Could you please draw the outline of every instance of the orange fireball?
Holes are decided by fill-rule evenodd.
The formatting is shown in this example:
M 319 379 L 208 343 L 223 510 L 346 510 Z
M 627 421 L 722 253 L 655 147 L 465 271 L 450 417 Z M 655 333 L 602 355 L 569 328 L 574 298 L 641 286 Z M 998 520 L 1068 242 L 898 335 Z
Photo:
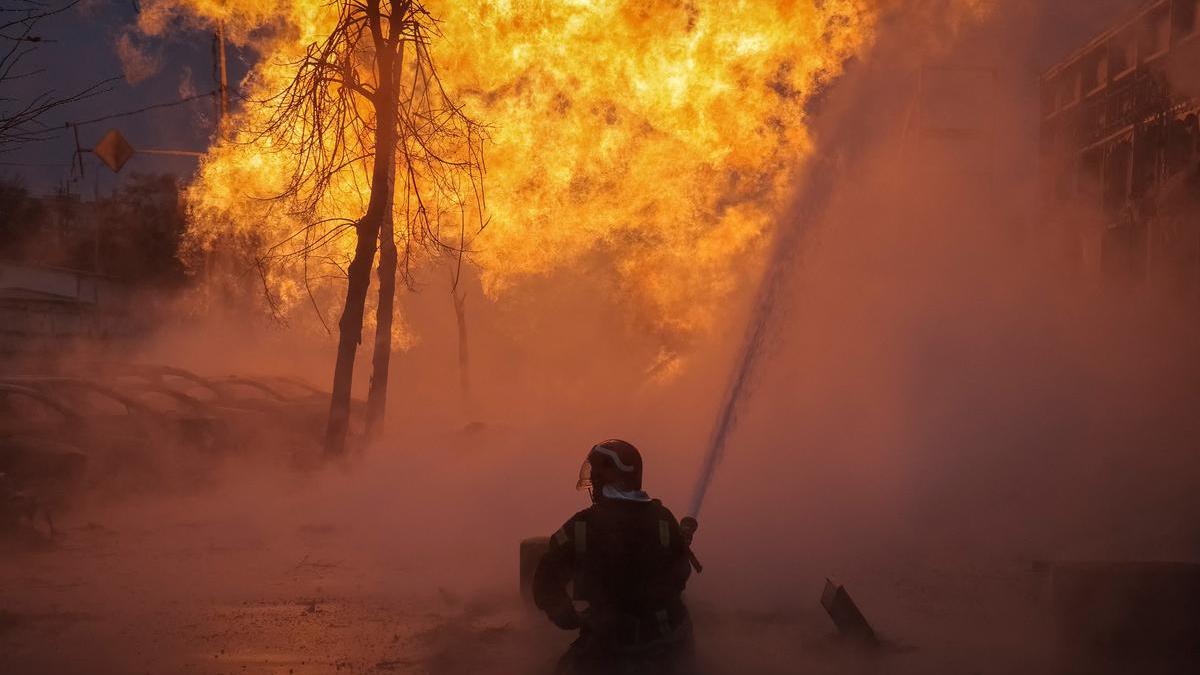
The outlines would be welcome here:
M 487 291 L 497 296 L 525 277 L 548 273 L 598 252 L 611 260 L 615 279 L 645 320 L 673 339 L 703 331 L 762 244 L 788 198 L 794 173 L 812 147 L 806 129 L 806 103 L 841 72 L 843 64 L 870 43 L 875 17 L 872 0 L 798 0 L 771 2 L 713 0 L 427 0 L 443 35 L 430 46 L 445 86 L 472 117 L 490 126 L 484 178 L 488 227 L 469 243 Z M 247 98 L 237 115 L 235 141 L 211 148 L 189 193 L 193 215 L 192 236 L 201 246 L 230 231 L 250 230 L 261 244 L 315 240 L 322 249 L 307 264 L 334 272 L 351 255 L 352 235 L 325 229 L 301 239 L 287 239 L 305 227 L 304 217 L 355 219 L 365 206 L 369 159 L 343 172 L 316 214 L 301 214 L 264 198 L 279 193 L 295 169 L 292 158 L 251 133 L 272 116 L 271 97 L 291 80 L 291 66 L 310 44 L 322 40 L 337 14 L 326 0 L 288 0 L 266 6 L 255 0 L 159 0 L 147 3 L 140 26 L 153 34 L 179 18 L 225 22 L 231 39 L 255 48 L 262 58 L 242 86 Z M 284 308 L 308 306 L 300 265 L 279 265 L 269 270 L 268 283 Z

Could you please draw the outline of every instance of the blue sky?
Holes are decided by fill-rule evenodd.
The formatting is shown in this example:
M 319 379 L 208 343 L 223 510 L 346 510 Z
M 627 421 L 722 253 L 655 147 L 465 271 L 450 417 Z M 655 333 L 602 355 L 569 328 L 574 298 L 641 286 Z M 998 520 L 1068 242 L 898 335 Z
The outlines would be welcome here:
M 133 83 L 124 77 L 117 46 L 123 35 L 131 32 L 137 16 L 132 0 L 85 0 L 78 7 L 39 23 L 36 32 L 46 40 L 28 59 L 25 68 L 42 70 L 36 77 L 6 86 L 5 96 L 24 97 L 51 88 L 60 95 L 78 91 L 107 78 L 115 78 L 110 91 L 88 101 L 53 111 L 45 121 L 56 126 L 177 100 L 190 91 L 201 93 L 214 89 L 211 33 L 183 26 L 164 40 L 132 39 L 155 66 L 153 74 Z M 73 134 L 66 132 L 47 142 L 31 144 L 15 152 L 0 155 L 0 175 L 20 174 L 34 192 L 49 192 L 65 180 L 87 199 L 97 190 L 106 195 L 125 175 L 137 172 L 174 172 L 187 176 L 197 164 L 194 158 L 138 155 L 116 176 L 89 154 L 84 155 L 84 179 L 70 169 L 75 147 Z M 118 129 L 134 147 L 203 151 L 208 143 L 215 115 L 212 100 L 205 98 L 187 104 L 79 127 L 80 145 L 90 147 L 110 129 Z M 230 80 L 235 84 L 249 68 L 247 53 L 231 49 L 229 53 Z

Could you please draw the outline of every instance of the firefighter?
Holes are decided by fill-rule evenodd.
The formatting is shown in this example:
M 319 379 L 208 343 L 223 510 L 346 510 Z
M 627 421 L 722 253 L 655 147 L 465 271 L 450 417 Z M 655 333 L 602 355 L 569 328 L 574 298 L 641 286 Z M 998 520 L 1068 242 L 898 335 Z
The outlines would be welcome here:
M 549 549 L 536 568 L 533 584 L 534 603 L 561 629 L 581 631 L 579 637 L 560 661 L 557 673 L 689 673 L 692 647 L 691 623 L 682 596 L 694 560 L 689 547 L 694 520 L 686 518 L 684 530 L 665 506 L 642 490 L 642 459 L 638 450 L 628 442 L 613 439 L 592 447 L 581 468 L 577 489 L 589 491 L 593 505 L 574 515 L 551 537 Z M 575 602 L 586 603 L 586 609 L 578 611 L 567 589 L 571 583 Z

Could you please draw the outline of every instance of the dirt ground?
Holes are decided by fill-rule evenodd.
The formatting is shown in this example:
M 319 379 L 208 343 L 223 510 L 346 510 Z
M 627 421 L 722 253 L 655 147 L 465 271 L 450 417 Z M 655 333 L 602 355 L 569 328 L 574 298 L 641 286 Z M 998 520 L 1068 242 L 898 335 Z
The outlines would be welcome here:
M 150 673 L 307 675 L 317 673 L 548 674 L 572 638 L 523 605 L 518 596 L 519 539 L 545 533 L 581 505 L 581 496 L 546 475 L 529 481 L 555 487 L 542 496 L 513 493 L 511 480 L 482 454 L 455 447 L 445 453 L 393 454 L 301 477 L 238 464 L 233 479 L 187 496 L 135 496 L 62 514 L 53 541 L 42 533 L 0 536 L 0 673 Z M 850 545 L 835 546 L 811 516 L 787 522 L 731 516 L 737 505 L 719 500 L 702 521 L 696 548 L 706 567 L 688 589 L 703 673 L 980 675 L 1098 673 L 1055 651 L 1050 613 L 1028 556 L 885 546 L 886 555 L 856 555 Z M 841 641 L 818 602 L 827 574 L 844 584 L 887 645 L 866 654 Z M 525 438 L 512 447 L 558 447 L 562 442 Z M 506 455 L 502 466 L 526 466 L 525 455 Z
M 206 512 L 194 502 L 94 512 L 87 521 L 63 523 L 54 542 L 8 538 L 0 564 L 0 671 L 7 673 L 289 673 L 547 673 L 570 638 L 523 607 L 516 596 L 516 545 L 507 575 L 514 583 L 486 582 L 464 589 L 420 581 L 429 571 L 405 565 L 406 556 L 383 556 L 355 545 L 354 528 L 336 523 L 273 523 L 269 531 L 229 516 Z M 890 644 L 880 654 L 862 655 L 834 638 L 832 626 L 811 597 L 781 604 L 795 609 L 757 610 L 728 607 L 696 593 L 692 597 L 701 654 L 709 672 L 810 673 L 1050 673 L 1048 653 L 1036 645 L 1042 632 L 1025 577 L 1014 566 L 1008 574 L 976 569 L 918 571 L 897 566 L 890 576 L 862 586 L 860 600 Z M 709 569 L 704 582 L 718 585 L 731 570 Z M 918 581 L 921 576 L 941 576 L 938 583 Z

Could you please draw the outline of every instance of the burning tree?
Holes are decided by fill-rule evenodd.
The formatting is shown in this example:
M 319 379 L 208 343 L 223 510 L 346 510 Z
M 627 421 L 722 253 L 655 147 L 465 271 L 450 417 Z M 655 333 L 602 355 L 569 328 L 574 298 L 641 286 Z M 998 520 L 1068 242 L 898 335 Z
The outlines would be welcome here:
M 309 256 L 327 241 L 352 231 L 356 243 L 346 273 L 345 303 L 339 323 L 339 336 L 325 449 L 333 455 L 343 453 L 349 424 L 353 368 L 363 328 L 371 269 L 378 252 L 379 290 L 375 321 L 376 333 L 366 415 L 368 437 L 380 432 L 386 406 L 397 275 L 411 283 L 413 257 L 418 251 L 458 254 L 466 244 L 467 221 L 483 228 L 482 149 L 486 129 L 466 115 L 445 91 L 429 50 L 429 40 L 439 37 L 437 22 L 416 0 L 341 0 L 335 25 L 322 42 L 311 44 L 287 87 L 264 103 L 274 110 L 261 134 L 274 150 L 294 157 L 291 175 L 281 198 L 287 199 L 303 222 L 303 244 L 287 255 Z M 351 208 L 363 193 L 370 195 L 357 218 L 311 216 Z M 442 237 L 442 223 L 452 217 L 457 225 Z
M 488 128 L 487 231 L 471 245 L 469 262 L 478 269 L 478 305 L 521 290 L 525 281 L 566 268 L 587 275 L 630 309 L 630 318 L 661 344 L 655 372 L 669 378 L 684 363 L 691 338 L 713 328 L 739 278 L 757 273 L 779 219 L 790 205 L 798 174 L 815 145 L 807 127 L 811 98 L 839 76 L 845 63 L 870 45 L 881 10 L 893 0 L 846 0 L 730 3 L 726 0 L 554 2 L 535 0 L 421 0 L 439 22 L 419 17 L 441 70 L 433 110 L 453 111 L 440 89 L 496 125 Z M 143 0 L 138 28 L 147 35 L 169 37 L 176 19 L 198 19 L 206 29 L 221 21 L 231 43 L 260 55 L 241 89 L 266 105 L 243 105 L 233 113 L 236 141 L 211 146 L 189 191 L 189 244 L 210 251 L 226 239 L 251 240 L 256 254 L 264 243 L 277 243 L 261 279 L 277 318 L 304 320 L 310 305 L 329 331 L 321 309 L 363 290 L 340 286 L 358 253 L 359 219 L 371 205 L 373 124 L 361 139 L 330 115 L 295 114 L 281 124 L 265 123 L 288 100 L 313 109 L 334 109 L 333 97 L 344 115 L 374 118 L 373 104 L 355 83 L 380 81 L 372 34 L 359 19 L 371 6 L 332 0 Z M 472 233 L 480 210 L 472 205 L 479 169 L 462 170 L 478 153 L 479 130 L 447 116 L 440 174 L 446 198 L 425 213 L 447 216 L 447 247 L 438 241 L 438 218 L 405 220 L 395 208 L 398 255 L 407 274 L 409 253 L 463 247 L 461 206 Z M 331 174 L 319 198 L 290 211 L 263 197 L 289 191 L 308 195 L 322 174 Z M 306 133 L 342 158 L 325 157 L 321 169 L 292 150 Z M 453 306 L 463 334 L 467 318 L 460 285 Z M 401 70 L 412 74 L 416 47 L 406 40 Z M 303 61 L 311 87 L 291 86 Z M 405 178 L 396 176 L 395 204 L 405 203 Z M 273 128 L 276 134 L 255 136 L 243 130 Z M 401 101 L 420 89 L 406 84 Z M 302 172 L 299 183 L 284 178 Z

